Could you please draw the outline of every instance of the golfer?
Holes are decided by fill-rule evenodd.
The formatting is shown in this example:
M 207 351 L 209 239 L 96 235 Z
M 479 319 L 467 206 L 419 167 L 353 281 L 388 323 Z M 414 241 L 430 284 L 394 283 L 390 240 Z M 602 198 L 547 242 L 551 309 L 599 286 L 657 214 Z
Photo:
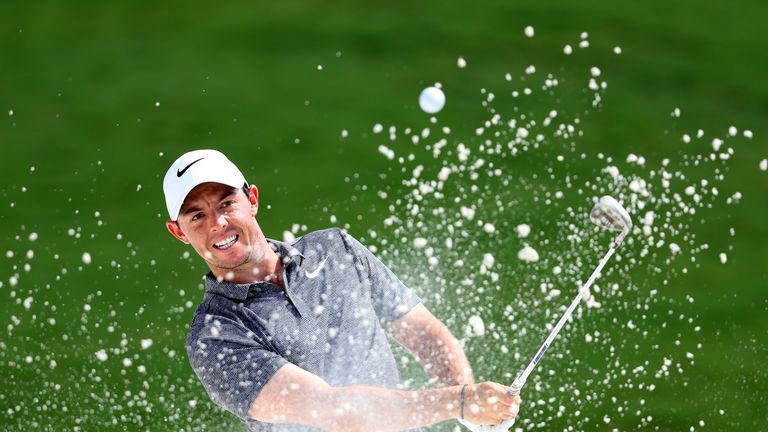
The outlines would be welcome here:
M 258 188 L 248 184 L 239 169 L 218 150 L 195 150 L 180 156 L 168 170 L 163 184 L 169 219 L 165 224 L 172 235 L 185 244 L 190 244 L 211 270 L 205 279 L 205 295 L 197 308 L 186 341 L 189 361 L 213 402 L 242 419 L 252 431 L 324 430 L 335 431 L 396 431 L 417 428 L 450 419 L 462 418 L 476 424 L 496 424 L 516 416 L 520 403 L 519 396 L 510 396 L 505 385 L 489 382 L 475 384 L 469 363 L 460 345 L 444 324 L 432 315 L 415 294 L 363 245 L 342 231 L 334 228 L 310 233 L 289 244 L 265 238 L 255 218 L 258 211 Z M 415 391 L 403 390 L 398 368 L 387 339 L 388 333 L 416 356 L 440 387 Z

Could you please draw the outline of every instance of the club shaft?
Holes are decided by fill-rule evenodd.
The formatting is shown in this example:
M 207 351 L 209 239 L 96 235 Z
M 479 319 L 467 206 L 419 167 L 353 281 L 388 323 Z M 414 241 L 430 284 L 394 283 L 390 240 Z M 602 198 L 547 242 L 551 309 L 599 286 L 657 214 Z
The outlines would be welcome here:
M 525 369 L 515 380 L 510 389 L 511 394 L 518 394 L 525 383 L 527 379 L 565 323 L 569 319 L 581 300 L 585 291 L 589 288 L 600 273 L 604 266 L 613 254 L 621 241 L 617 238 L 590 277 L 586 283 L 582 286 L 577 295 L 548 336 L 535 355 L 531 360 Z M 625 233 L 621 233 L 620 237 L 622 240 Z
M 528 377 L 540 360 L 546 350 L 569 318 L 582 299 L 584 293 L 591 285 L 600 273 L 602 269 L 628 233 L 629 229 L 627 228 L 616 237 L 609 250 L 600 262 L 588 280 L 580 289 L 576 297 L 567 309 L 528 365 L 525 369 L 515 380 L 509 388 L 510 394 L 515 395 L 519 394 Z M 509 419 L 498 425 L 475 425 L 470 428 L 471 432 L 507 432 L 515 424 L 515 419 Z

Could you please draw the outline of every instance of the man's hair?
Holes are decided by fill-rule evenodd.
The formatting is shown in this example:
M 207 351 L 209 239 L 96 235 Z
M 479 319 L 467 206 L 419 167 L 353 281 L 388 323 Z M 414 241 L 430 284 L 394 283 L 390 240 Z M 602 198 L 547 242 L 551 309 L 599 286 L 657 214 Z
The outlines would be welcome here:
M 240 188 L 244 193 L 247 198 L 250 196 L 250 188 L 247 182 Z M 180 227 L 177 219 L 176 221 L 174 221 L 178 227 Z

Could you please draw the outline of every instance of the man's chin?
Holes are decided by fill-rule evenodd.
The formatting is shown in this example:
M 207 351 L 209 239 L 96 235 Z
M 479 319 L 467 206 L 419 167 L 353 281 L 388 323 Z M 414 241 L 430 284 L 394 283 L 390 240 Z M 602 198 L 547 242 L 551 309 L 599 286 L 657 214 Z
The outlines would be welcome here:
M 213 262 L 209 262 L 209 265 L 213 266 L 219 269 L 227 271 L 232 271 L 240 269 L 244 266 L 248 264 L 250 260 L 250 256 L 246 255 L 244 258 L 234 259 L 221 260 L 217 260 Z

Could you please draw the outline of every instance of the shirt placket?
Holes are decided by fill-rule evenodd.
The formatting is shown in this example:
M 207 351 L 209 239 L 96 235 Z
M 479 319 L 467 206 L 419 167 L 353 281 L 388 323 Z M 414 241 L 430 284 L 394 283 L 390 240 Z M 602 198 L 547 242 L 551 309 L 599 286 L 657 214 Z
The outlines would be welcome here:
M 290 280 L 293 278 L 287 278 L 290 266 L 295 272 L 298 265 L 295 261 L 295 258 L 291 258 L 288 264 L 283 266 L 282 275 L 282 279 L 284 283 L 286 296 L 302 318 L 306 318 L 310 316 L 310 309 L 306 304 L 291 288 L 291 284 Z

